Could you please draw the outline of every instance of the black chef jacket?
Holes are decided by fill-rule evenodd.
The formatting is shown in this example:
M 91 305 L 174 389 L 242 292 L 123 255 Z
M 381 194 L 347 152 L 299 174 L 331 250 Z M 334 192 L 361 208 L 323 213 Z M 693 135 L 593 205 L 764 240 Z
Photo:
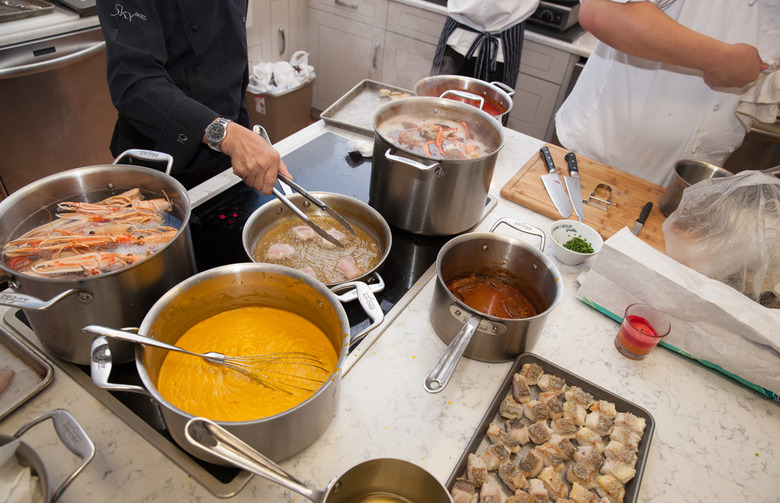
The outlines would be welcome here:
M 230 157 L 212 150 L 202 142 L 205 128 L 217 117 L 229 118 L 245 126 L 250 125 L 245 103 L 245 92 L 248 82 L 248 57 L 245 24 L 249 0 L 97 0 L 98 14 L 106 42 L 108 84 L 118 117 L 110 149 L 115 156 L 130 148 L 155 150 L 171 154 L 174 159 L 173 173 L 188 189 L 230 167 Z

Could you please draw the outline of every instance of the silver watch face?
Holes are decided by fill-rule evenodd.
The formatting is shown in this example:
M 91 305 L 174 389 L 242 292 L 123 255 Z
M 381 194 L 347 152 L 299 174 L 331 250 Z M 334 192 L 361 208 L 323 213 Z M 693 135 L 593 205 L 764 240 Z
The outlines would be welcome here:
M 223 140 L 226 134 L 226 125 L 219 121 L 215 121 L 208 126 L 206 130 L 206 137 L 208 142 L 213 144 L 217 144 Z

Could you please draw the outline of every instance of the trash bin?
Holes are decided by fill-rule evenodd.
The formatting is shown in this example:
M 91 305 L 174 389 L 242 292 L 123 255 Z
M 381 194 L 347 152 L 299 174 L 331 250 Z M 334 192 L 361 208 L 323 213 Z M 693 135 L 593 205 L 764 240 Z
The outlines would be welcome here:
M 246 96 L 247 106 L 251 125 L 259 124 L 265 128 L 272 142 L 274 143 L 288 136 L 309 125 L 311 118 L 311 112 L 312 94 L 314 78 L 296 88 L 277 94 L 254 92 L 255 88 L 251 85 L 247 88 Z

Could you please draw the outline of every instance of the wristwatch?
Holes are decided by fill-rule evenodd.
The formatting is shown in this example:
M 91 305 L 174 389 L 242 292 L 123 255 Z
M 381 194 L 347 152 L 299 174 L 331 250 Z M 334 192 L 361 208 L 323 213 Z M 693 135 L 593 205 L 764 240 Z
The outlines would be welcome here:
M 205 136 L 209 147 L 216 151 L 221 152 L 221 143 L 226 136 L 227 128 L 227 124 L 231 122 L 231 120 L 219 117 L 209 124 L 205 130 Z

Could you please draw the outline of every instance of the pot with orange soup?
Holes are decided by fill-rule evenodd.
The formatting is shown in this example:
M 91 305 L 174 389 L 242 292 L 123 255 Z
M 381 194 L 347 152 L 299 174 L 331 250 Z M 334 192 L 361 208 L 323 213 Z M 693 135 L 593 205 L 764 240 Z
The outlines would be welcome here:
M 158 404 L 166 428 L 177 443 L 190 454 L 214 464 L 226 464 L 222 460 L 190 443 L 183 434 L 185 425 L 192 417 L 207 417 L 277 462 L 303 450 L 322 433 L 335 414 L 341 379 L 341 369 L 348 350 L 350 326 L 342 305 L 332 292 L 321 283 L 304 273 L 279 265 L 242 263 L 222 266 L 199 273 L 178 284 L 161 297 L 144 318 L 138 333 L 199 353 L 215 351 L 232 356 L 268 355 L 301 352 L 316 356 L 320 360 L 316 367 L 303 365 L 275 368 L 265 373 L 262 384 L 233 370 L 209 363 L 198 357 L 143 345 L 137 345 L 135 356 L 137 370 L 143 386 L 113 384 L 108 382 L 111 366 L 111 353 L 105 336 L 99 336 L 93 341 L 91 371 L 93 381 L 100 388 L 146 393 Z

